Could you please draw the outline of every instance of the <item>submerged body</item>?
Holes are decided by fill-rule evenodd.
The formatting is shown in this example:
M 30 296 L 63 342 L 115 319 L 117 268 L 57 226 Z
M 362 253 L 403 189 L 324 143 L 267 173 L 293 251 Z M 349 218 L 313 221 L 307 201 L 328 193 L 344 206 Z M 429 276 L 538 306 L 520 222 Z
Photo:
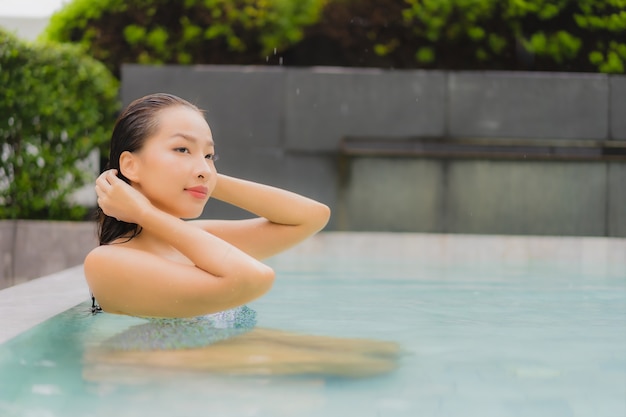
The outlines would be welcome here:
M 87 351 L 84 360 L 86 365 L 85 374 L 86 379 L 114 381 L 124 374 L 118 367 L 130 366 L 153 372 L 169 369 L 187 370 L 229 375 L 314 375 L 324 377 L 366 377 L 388 372 L 396 368 L 400 352 L 398 345 L 390 342 L 310 335 L 256 327 L 256 312 L 244 306 L 222 312 L 192 318 L 160 319 L 148 319 L 146 323 L 133 326 L 106 340 L 99 347 Z

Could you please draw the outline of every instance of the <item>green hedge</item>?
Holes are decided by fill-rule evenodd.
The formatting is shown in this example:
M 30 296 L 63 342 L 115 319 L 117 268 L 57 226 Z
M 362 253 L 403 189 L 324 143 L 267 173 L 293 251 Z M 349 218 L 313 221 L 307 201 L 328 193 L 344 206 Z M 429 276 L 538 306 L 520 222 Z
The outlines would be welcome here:
M 0 30 L 0 141 L 0 219 L 80 219 L 86 212 L 85 208 L 73 206 L 67 196 L 92 178 L 80 166 L 90 153 L 108 139 L 118 107 L 117 93 L 118 83 L 102 64 L 86 56 L 74 46 L 26 43 L 5 32 Z
M 458 67 L 460 63 L 460 56 L 471 61 L 475 66 L 483 68 L 489 63 L 496 63 L 504 68 L 511 67 L 552 70 L 593 71 L 623 73 L 626 59 L 626 0 L 501 0 L 463 1 L 441 0 L 434 1 L 406 0 L 412 7 L 404 11 L 403 17 L 416 25 L 415 33 L 429 40 L 428 44 L 417 50 L 417 61 L 428 63 L 440 56 Z M 454 44 L 458 53 L 465 47 L 466 52 L 457 57 L 445 52 L 445 44 Z
M 298 42 L 302 37 L 302 28 L 316 21 L 326 0 L 75 0 L 53 15 L 44 35 L 44 39 L 60 42 L 71 42 L 81 44 L 96 58 L 104 62 L 111 71 L 118 75 L 120 64 L 125 62 L 151 64 L 172 63 L 180 64 L 203 63 L 226 64 L 242 64 L 276 62 L 275 52 Z
M 480 69 L 571 71 L 624 73 L 626 64 L 626 0 L 126 0 L 74 0 L 54 16 L 45 36 L 50 40 L 80 43 L 118 75 L 120 63 L 235 64 L 335 65 L 393 68 Z
M 329 3 L 318 23 L 307 29 L 306 36 L 326 39 L 329 45 L 337 45 L 339 49 L 333 55 L 341 57 L 341 65 L 410 68 L 503 70 L 531 70 L 624 73 L 626 63 L 626 0 L 336 0 Z

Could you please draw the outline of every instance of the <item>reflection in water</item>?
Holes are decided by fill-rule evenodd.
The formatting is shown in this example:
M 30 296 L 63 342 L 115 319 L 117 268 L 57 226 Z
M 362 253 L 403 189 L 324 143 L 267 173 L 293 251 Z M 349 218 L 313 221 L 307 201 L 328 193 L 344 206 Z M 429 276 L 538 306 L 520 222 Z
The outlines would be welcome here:
M 123 379 L 149 375 L 145 373 L 161 373 L 173 370 L 200 371 L 223 375 L 265 376 L 272 375 L 315 375 L 323 377 L 365 377 L 387 373 L 396 368 L 400 350 L 396 343 L 363 339 L 349 339 L 300 334 L 255 327 L 256 316 L 254 311 L 244 306 L 230 311 L 189 319 L 151 319 L 147 322 L 130 328 L 106 340 L 100 346 L 85 351 L 84 379 L 95 381 Z M 122 372 L 130 367 L 134 372 Z

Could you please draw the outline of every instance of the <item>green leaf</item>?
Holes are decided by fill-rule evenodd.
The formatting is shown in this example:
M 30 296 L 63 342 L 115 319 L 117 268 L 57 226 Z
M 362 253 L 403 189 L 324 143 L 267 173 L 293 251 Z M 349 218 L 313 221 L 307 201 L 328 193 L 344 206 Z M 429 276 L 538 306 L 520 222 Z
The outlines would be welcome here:
M 435 58 L 435 54 L 432 48 L 426 47 L 423 47 L 419 48 L 416 54 L 416 58 L 418 62 L 425 64 L 429 64 L 434 62 Z
M 146 28 L 133 24 L 131 24 L 124 28 L 124 36 L 129 45 L 136 45 L 145 40 L 146 38 Z

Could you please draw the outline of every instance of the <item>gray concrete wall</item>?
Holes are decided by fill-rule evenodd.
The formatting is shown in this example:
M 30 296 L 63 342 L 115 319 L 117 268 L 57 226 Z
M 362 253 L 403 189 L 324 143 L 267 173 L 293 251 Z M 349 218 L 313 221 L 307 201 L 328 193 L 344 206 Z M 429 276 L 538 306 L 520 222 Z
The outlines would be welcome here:
M 595 74 L 394 71 L 320 68 L 173 66 L 149 67 L 129 64 L 122 69 L 122 97 L 124 104 L 146 94 L 159 91 L 170 92 L 191 100 L 206 110 L 220 157 L 218 171 L 283 187 L 323 201 L 332 208 L 334 214 L 328 229 L 335 230 L 562 235 L 626 236 L 626 162 L 586 161 L 463 160 L 358 156 L 340 157 L 339 142 L 346 136 L 377 137 L 383 140 L 409 137 L 517 139 L 571 141 L 626 141 L 626 77 Z M 247 215 L 239 210 L 211 201 L 202 216 L 235 218 Z
M 626 76 L 613 76 L 610 80 L 610 123 L 611 129 L 610 138 L 617 140 L 626 140 Z
M 614 164 L 574 162 L 447 160 L 377 157 L 358 157 L 351 162 L 349 182 L 345 185 L 335 214 L 342 230 L 404 231 L 417 230 L 424 232 L 482 234 L 624 236 L 624 211 L 625 205 L 623 188 L 626 183 L 626 164 Z
M 17 284 L 71 267 L 82 264 L 87 253 L 97 245 L 95 227 L 94 223 L 80 222 L 61 222 L 14 220 L 0 221 L 0 289 Z
M 606 231 L 606 169 L 604 164 L 596 164 L 569 162 L 541 162 L 466 161 L 450 164 L 446 201 L 447 229 L 466 233 L 479 233 L 512 234 L 574 235 L 604 235 Z
M 380 70 L 369 70 L 313 69 L 309 70 L 291 69 L 286 72 L 286 93 L 284 106 L 285 146 L 288 150 L 316 152 L 324 151 L 333 152 L 337 150 L 338 138 L 346 136 L 378 136 L 382 137 L 423 136 L 442 136 L 445 132 L 446 75 L 442 72 L 409 71 L 387 72 Z
M 495 72 L 459 72 L 449 74 L 449 132 L 452 137 L 473 137 L 551 139 L 609 139 L 609 77 L 604 75 Z
M 613 163 L 608 165 L 608 184 L 607 188 L 608 200 L 607 214 L 608 228 L 607 236 L 618 237 L 626 237 L 626 164 L 622 163 L 621 164 Z

